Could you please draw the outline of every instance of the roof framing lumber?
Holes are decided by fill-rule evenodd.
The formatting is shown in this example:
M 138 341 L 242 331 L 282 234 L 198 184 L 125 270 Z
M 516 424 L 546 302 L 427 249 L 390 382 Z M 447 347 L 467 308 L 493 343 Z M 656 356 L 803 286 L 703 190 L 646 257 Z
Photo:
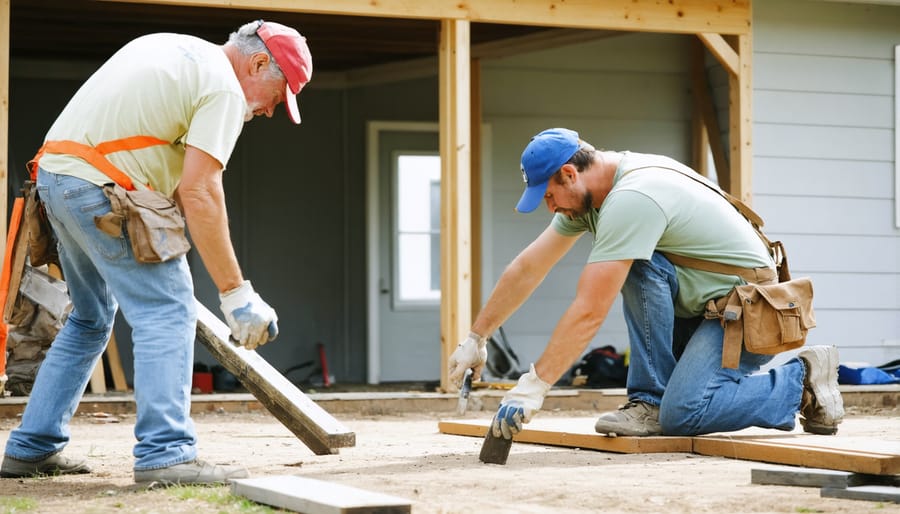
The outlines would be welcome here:
M 732 76 L 737 76 L 739 72 L 739 68 L 740 64 L 738 54 L 728 44 L 720 34 L 710 33 L 699 33 L 698 37 L 729 73 Z
M 9 71 L 10 57 L 9 53 L 10 43 L 10 0 L 0 0 L 0 212 L 5 213 L 0 218 L 0 230 L 3 235 L 7 235 L 7 218 L 5 214 L 8 210 L 7 200 L 8 196 L 8 169 L 9 163 L 8 159 L 9 107 Z M 6 247 L 6 237 L 0 237 L 0 255 L 4 255 Z
M 427 2 L 411 2 L 407 0 L 343 0 L 339 2 L 323 2 L 319 0 L 104 0 L 126 2 L 264 10 L 383 17 L 466 20 L 470 22 L 482 22 L 559 27 L 603 29 L 646 32 L 744 34 L 750 31 L 750 0 L 671 0 L 664 2 L 649 0 L 575 0 L 569 1 L 547 0 L 472 0 L 465 2 L 454 0 L 431 0 Z

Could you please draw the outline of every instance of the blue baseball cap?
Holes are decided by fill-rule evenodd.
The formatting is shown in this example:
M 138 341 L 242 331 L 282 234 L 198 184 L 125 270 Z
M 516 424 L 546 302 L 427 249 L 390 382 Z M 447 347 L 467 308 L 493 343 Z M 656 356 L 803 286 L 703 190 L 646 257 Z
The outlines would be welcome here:
M 524 213 L 532 212 L 542 203 L 547 187 L 549 179 L 576 153 L 580 146 L 579 134 L 573 130 L 562 128 L 551 128 L 543 131 L 533 137 L 523 152 L 520 167 L 526 188 L 516 207 L 517 211 Z

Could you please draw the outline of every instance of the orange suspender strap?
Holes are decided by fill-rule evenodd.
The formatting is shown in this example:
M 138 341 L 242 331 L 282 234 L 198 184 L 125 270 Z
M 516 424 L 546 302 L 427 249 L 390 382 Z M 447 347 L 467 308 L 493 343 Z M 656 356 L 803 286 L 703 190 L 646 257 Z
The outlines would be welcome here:
M 24 198 L 19 197 L 15 199 L 11 215 L 4 259 L 0 276 L 0 376 L 4 375 L 6 371 L 6 359 L 8 327 L 2 320 L 2 314 L 5 309 L 5 303 L 7 298 L 10 285 L 12 261 L 12 255 L 18 233 L 21 228 L 21 224 L 24 208 Z M 3 387 L 0 387 L 0 392 L 2 392 Z
M 136 150 L 158 145 L 169 144 L 169 142 L 150 136 L 132 136 L 102 143 L 94 147 L 85 144 L 67 140 L 57 141 L 47 141 L 38 151 L 34 158 L 27 165 L 31 175 L 31 179 L 35 181 L 39 161 L 44 153 L 63 154 L 72 155 L 81 158 L 108 176 L 115 182 L 128 191 L 135 189 L 131 178 L 114 165 L 106 158 L 106 154 L 122 151 Z

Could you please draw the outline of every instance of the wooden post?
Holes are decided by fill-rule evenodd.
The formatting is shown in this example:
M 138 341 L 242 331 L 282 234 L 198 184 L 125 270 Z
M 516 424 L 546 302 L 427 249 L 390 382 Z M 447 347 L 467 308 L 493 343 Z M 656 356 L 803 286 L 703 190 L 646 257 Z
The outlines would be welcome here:
M 441 175 L 441 388 L 449 391 L 447 364 L 450 355 L 471 326 L 471 239 L 470 188 L 471 139 L 470 134 L 470 21 L 443 19 L 441 23 L 439 54 L 439 110 Z
M 730 161 L 730 193 L 748 205 L 752 205 L 752 85 L 751 77 L 752 73 L 752 37 L 750 32 L 732 38 L 735 48 L 739 56 L 739 71 L 737 75 L 729 75 Z
M 481 60 L 476 58 L 471 60 L 471 195 L 470 199 L 471 223 L 471 298 L 471 315 L 474 320 L 481 308 L 482 270 L 482 246 L 481 242 L 483 221 L 482 216 L 482 168 L 481 164 L 482 152 L 481 140 L 482 136 L 481 127 L 482 122 L 481 85 Z
M 9 89 L 10 39 L 10 0 L 0 0 L 0 214 L 0 233 L 5 237 L 0 237 L 0 255 L 5 255 L 7 227 L 8 189 L 9 163 L 8 159 L 9 107 Z

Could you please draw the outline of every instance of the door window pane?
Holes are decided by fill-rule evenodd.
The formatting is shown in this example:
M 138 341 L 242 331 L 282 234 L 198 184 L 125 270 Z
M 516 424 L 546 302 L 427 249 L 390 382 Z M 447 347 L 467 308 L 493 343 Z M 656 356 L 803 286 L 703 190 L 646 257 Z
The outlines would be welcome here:
M 437 304 L 440 299 L 440 159 L 438 155 L 400 154 L 396 158 L 396 216 L 395 231 L 396 265 L 395 304 Z

